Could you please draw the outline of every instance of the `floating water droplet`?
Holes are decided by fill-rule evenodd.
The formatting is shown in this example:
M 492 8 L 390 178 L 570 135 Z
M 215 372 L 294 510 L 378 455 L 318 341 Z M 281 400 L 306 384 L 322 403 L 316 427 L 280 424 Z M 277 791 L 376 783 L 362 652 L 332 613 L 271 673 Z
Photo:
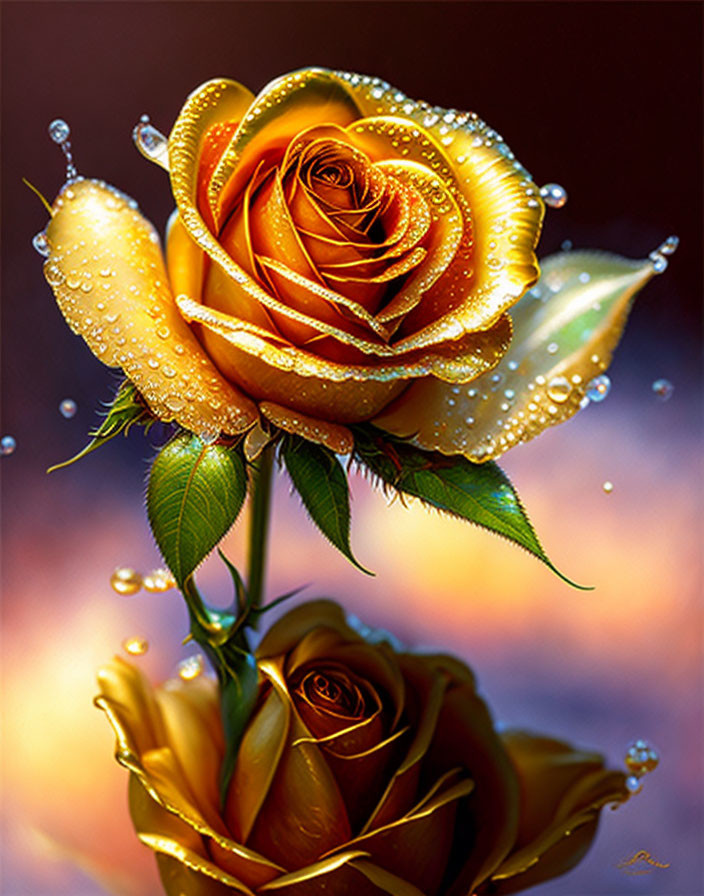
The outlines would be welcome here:
M 114 591 L 121 595 L 126 596 L 132 595 L 138 592 L 142 586 L 142 576 L 133 569 L 129 567 L 117 567 L 111 576 L 110 580 L 110 584 Z
M 0 441 L 0 455 L 5 456 L 13 454 L 16 448 L 16 441 L 14 437 L 10 435 L 4 435 Z
M 603 483 L 602 487 L 603 491 L 607 494 L 610 494 L 613 490 L 614 487 L 612 482 L 608 480 Z
M 671 235 L 666 239 L 656 251 L 662 255 L 672 255 L 677 249 L 679 245 L 679 238 L 675 235 Z
M 651 772 L 658 766 L 660 757 L 657 750 L 649 743 L 643 739 L 639 739 L 629 744 L 625 758 L 625 763 L 629 772 L 636 777 L 640 777 Z
M 611 386 L 611 381 L 607 375 L 601 374 L 591 380 L 587 387 L 586 396 L 591 402 L 600 402 L 604 400 L 609 393 Z
M 68 124 L 62 119 L 55 119 L 50 124 L 48 129 L 49 135 L 54 142 L 60 145 L 66 141 L 70 135 L 70 129 Z
M 554 354 L 558 352 L 559 348 L 558 344 L 555 342 L 550 342 L 547 346 L 547 352 L 551 354 Z
M 138 636 L 133 636 L 124 640 L 122 645 L 124 650 L 129 654 L 133 656 L 138 656 L 143 655 L 149 650 L 149 643 L 145 638 Z
M 167 137 L 151 125 L 147 116 L 143 116 L 133 130 L 133 140 L 143 154 L 152 160 L 160 162 L 166 161 L 168 164 L 168 141 Z
M 50 255 L 51 251 L 45 232 L 41 231 L 35 235 L 32 240 L 32 244 L 34 248 L 41 256 L 46 257 Z
M 145 591 L 152 593 L 161 593 L 175 587 L 176 583 L 172 575 L 168 569 L 162 568 L 152 570 L 148 575 L 143 576 L 142 585 Z
M 664 401 L 669 400 L 674 390 L 673 384 L 668 380 L 663 378 L 659 378 L 652 383 L 652 389 L 659 400 Z
M 68 139 L 70 135 L 70 127 L 63 119 L 55 119 L 50 124 L 48 130 L 50 138 L 62 148 L 66 161 L 66 175 L 67 181 L 73 180 L 78 175 L 74 164 L 71 149 L 71 145 Z M 73 197 L 67 194 L 69 199 Z
M 61 401 L 59 407 L 59 411 L 64 418 L 69 419 L 75 415 L 77 410 L 77 403 L 72 399 L 68 398 Z
M 640 778 L 634 775 L 626 777 L 625 786 L 629 793 L 632 795 L 640 793 L 642 789 L 642 782 Z
M 571 240 L 567 239 L 561 243 L 561 249 L 564 251 L 568 251 L 572 250 L 573 246 L 573 242 Z
M 202 654 L 195 654 L 181 661 L 178 665 L 178 673 L 180 678 L 185 681 L 190 681 L 195 679 L 201 675 L 204 667 L 204 662 Z
M 572 388 L 566 377 L 562 376 L 555 376 L 549 382 L 547 388 L 547 393 L 550 399 L 557 403 L 562 403 L 566 401 L 571 394 Z
M 548 183 L 540 188 L 540 194 L 545 204 L 552 208 L 561 208 L 566 204 L 568 197 L 565 188 L 558 184 L 554 183 Z

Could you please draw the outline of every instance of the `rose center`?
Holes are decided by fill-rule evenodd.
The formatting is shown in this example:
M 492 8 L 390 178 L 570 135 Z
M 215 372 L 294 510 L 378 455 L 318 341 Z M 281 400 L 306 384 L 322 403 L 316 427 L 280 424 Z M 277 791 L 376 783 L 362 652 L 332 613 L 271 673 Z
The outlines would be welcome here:
M 309 705 L 319 710 L 352 719 L 363 719 L 367 710 L 365 697 L 360 687 L 345 674 L 334 670 L 315 670 L 307 674 L 303 679 L 296 690 L 296 694 L 300 697 Z

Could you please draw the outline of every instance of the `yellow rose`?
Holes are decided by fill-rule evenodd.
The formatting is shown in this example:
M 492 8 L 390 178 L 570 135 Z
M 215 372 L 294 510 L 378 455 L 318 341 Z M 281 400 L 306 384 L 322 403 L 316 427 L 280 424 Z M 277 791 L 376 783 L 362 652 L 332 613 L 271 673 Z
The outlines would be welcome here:
M 217 688 L 211 679 L 175 680 L 153 689 L 135 667 L 118 658 L 101 672 L 98 705 L 106 711 L 117 736 L 117 759 L 131 771 L 130 808 L 140 840 L 155 851 L 166 892 L 172 896 L 281 892 L 293 896 L 376 896 L 466 896 L 471 893 L 511 893 L 566 871 L 580 859 L 593 839 L 601 807 L 627 798 L 623 773 L 605 769 L 601 756 L 578 751 L 559 741 L 522 732 L 497 734 L 469 669 L 453 657 L 395 652 L 386 642 L 369 643 L 349 627 L 338 604 L 317 600 L 294 609 L 268 631 L 258 649 L 259 697 L 243 737 L 224 809 L 219 808 L 217 781 L 224 743 Z
M 467 382 L 492 369 L 506 352 L 513 331 L 507 312 L 539 277 L 534 252 L 544 208 L 538 190 L 500 137 L 474 115 L 417 103 L 375 78 L 307 68 L 273 81 L 256 97 L 239 83 L 222 79 L 203 84 L 187 100 L 165 145 L 148 125 L 137 126 L 143 152 L 169 170 L 177 210 L 168 227 L 165 265 L 154 230 L 126 197 L 101 182 L 79 179 L 67 184 L 55 202 L 47 236 L 50 251 L 45 273 L 69 322 L 105 363 L 123 368 L 157 416 L 204 434 L 241 433 L 261 418 L 342 452 L 352 449 L 352 434 L 344 424 L 373 419 L 392 404 L 403 417 L 404 398 L 414 381 L 431 379 L 450 384 Z M 429 423 L 438 410 L 430 405 L 425 413 Z

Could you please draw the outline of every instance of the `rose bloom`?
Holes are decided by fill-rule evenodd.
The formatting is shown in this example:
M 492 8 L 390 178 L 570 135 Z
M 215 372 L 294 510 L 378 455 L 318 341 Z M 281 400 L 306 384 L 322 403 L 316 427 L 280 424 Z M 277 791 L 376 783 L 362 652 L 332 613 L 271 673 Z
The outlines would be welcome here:
M 66 317 L 104 363 L 122 367 L 157 416 L 206 435 L 242 433 L 261 419 L 345 453 L 353 446 L 348 424 L 372 419 L 391 431 L 405 426 L 408 406 L 420 425 L 447 410 L 445 394 L 434 403 L 413 395 L 415 382 L 431 379 L 451 385 L 465 383 L 494 368 L 509 347 L 513 327 L 507 312 L 539 277 L 534 251 L 544 210 L 538 189 L 499 135 L 474 115 L 417 103 L 378 79 L 307 68 L 273 81 L 257 97 L 235 81 L 220 79 L 203 84 L 187 99 L 167 142 L 148 124 L 135 129 L 142 152 L 169 170 L 177 210 L 168 225 L 165 265 L 155 232 L 128 198 L 101 182 L 79 178 L 68 183 L 55 201 L 47 235 L 50 254 L 44 270 Z M 462 451 L 454 442 L 442 450 Z
M 281 892 L 293 896 L 376 896 L 459 896 L 513 893 L 567 871 L 582 858 L 594 836 L 601 807 L 627 799 L 623 773 L 606 769 L 602 758 L 548 737 L 519 731 L 497 732 L 469 669 L 453 657 L 396 652 L 384 639 L 366 640 L 348 625 L 340 606 L 322 599 L 294 608 L 268 631 L 258 648 L 259 690 L 256 705 L 245 731 L 223 810 L 219 807 L 218 778 L 223 752 L 223 733 L 216 682 L 204 676 L 188 682 L 177 679 L 153 689 L 137 668 L 117 658 L 100 673 L 98 705 L 105 710 L 117 736 L 117 760 L 130 770 L 130 809 L 140 840 L 155 851 L 164 887 L 170 896 Z

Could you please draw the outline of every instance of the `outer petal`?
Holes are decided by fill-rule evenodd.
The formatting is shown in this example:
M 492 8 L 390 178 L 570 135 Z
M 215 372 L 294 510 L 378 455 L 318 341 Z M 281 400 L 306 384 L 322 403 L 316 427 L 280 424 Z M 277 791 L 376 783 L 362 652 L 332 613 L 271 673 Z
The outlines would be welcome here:
M 501 736 L 517 770 L 521 786 L 521 817 L 514 850 L 491 877 L 500 884 L 498 892 L 509 892 L 524 888 L 521 879 L 530 868 L 530 885 L 563 873 L 579 860 L 593 838 L 600 809 L 608 803 L 622 802 L 629 797 L 624 785 L 625 774 L 605 769 L 602 756 L 576 750 L 566 743 L 542 736 L 518 731 L 507 731 Z M 573 832 L 580 835 L 573 838 Z
M 157 236 L 150 224 L 141 216 L 132 200 L 100 181 L 80 180 L 67 183 L 55 201 L 53 217 L 46 230 L 51 253 L 43 269 L 61 310 L 72 330 L 82 336 L 96 356 L 109 366 L 120 366 L 141 392 L 154 414 L 162 420 L 173 420 L 191 431 L 236 433 L 248 427 L 256 417 L 256 407 L 220 375 L 177 310 L 170 292 Z
M 413 384 L 401 398 L 374 420 L 377 425 L 400 436 L 413 436 L 417 445 L 447 454 L 460 453 L 477 462 L 498 457 L 509 448 L 572 416 L 581 406 L 591 380 L 606 369 L 623 330 L 635 295 L 655 273 L 653 260 L 635 261 L 606 253 L 572 252 L 553 255 L 544 262 L 541 282 L 522 299 L 512 313 L 514 336 L 510 349 L 493 371 L 460 388 L 430 378 Z
M 544 209 L 537 187 L 500 137 L 473 113 L 459 112 L 411 100 L 400 91 L 379 79 L 342 72 L 335 72 L 365 116 L 391 116 L 410 120 L 442 147 L 449 169 L 454 172 L 472 211 L 475 241 L 476 280 L 473 286 L 475 302 L 491 307 L 498 301 L 512 304 L 537 280 L 538 268 L 533 250 L 539 235 Z

